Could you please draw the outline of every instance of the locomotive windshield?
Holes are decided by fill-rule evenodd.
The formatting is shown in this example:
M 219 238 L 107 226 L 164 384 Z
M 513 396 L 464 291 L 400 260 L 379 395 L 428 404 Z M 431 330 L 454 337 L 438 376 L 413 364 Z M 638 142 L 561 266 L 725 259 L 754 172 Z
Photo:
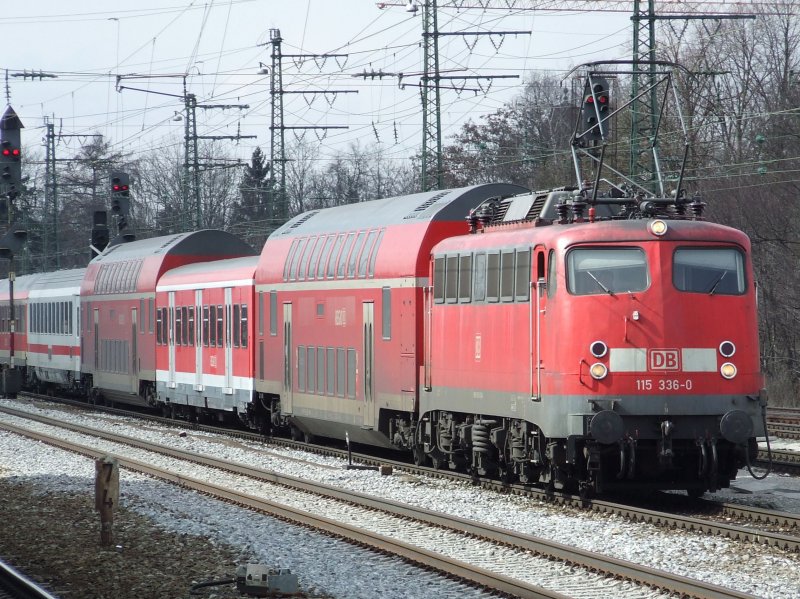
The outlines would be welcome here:
M 610 294 L 643 291 L 649 286 L 650 278 L 644 251 L 638 248 L 618 248 L 581 248 L 570 251 L 567 258 L 568 280 L 569 291 L 575 295 Z
M 710 294 L 733 295 L 743 294 L 745 290 L 745 283 L 743 259 L 742 253 L 734 248 L 680 248 L 675 251 L 673 259 L 673 281 L 676 288 L 681 291 Z

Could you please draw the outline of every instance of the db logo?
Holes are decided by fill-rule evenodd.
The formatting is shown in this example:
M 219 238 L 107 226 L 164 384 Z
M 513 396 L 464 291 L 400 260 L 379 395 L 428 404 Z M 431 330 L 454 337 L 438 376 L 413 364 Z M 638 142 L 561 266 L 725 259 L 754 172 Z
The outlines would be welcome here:
M 648 358 L 649 370 L 664 371 L 676 371 L 680 370 L 679 350 L 675 349 L 653 349 L 648 351 Z

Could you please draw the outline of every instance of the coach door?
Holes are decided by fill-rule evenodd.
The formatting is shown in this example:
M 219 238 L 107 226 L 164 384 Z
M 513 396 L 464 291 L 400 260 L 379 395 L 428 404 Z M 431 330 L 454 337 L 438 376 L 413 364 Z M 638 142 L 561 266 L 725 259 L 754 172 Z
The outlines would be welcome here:
M 93 325 L 94 347 L 94 370 L 96 374 L 99 369 L 100 342 L 99 325 L 99 309 L 95 308 L 93 311 Z
M 224 292 L 225 308 L 225 345 L 224 349 L 225 359 L 225 375 L 224 392 L 228 394 L 232 394 L 233 382 L 233 354 L 232 331 L 233 324 L 232 313 L 232 288 L 225 288 Z
M 131 308 L 131 368 L 130 372 L 132 373 L 131 382 L 131 391 L 138 394 L 139 390 L 138 379 L 138 374 L 139 370 L 138 365 L 138 339 L 137 335 L 138 313 L 137 308 Z
M 364 425 L 370 427 L 374 427 L 375 423 L 374 408 L 374 387 L 373 378 L 374 356 L 374 303 L 370 302 L 364 302 L 363 307 L 363 390 L 365 403 L 364 414 Z
M 175 292 L 169 292 L 169 305 L 167 329 L 168 349 L 168 365 L 169 369 L 168 376 L 168 388 L 172 389 L 176 388 L 175 363 L 176 359 L 175 351 L 174 330 L 175 295 Z
M 544 247 L 538 245 L 534 250 L 530 286 L 531 315 L 530 319 L 531 323 L 530 329 L 531 333 L 530 353 L 531 357 L 530 368 L 531 378 L 531 398 L 536 401 L 541 401 L 542 397 L 541 392 L 542 373 L 545 366 L 544 356 L 542 354 L 542 341 L 544 337 L 547 291 L 545 282 L 547 274 L 546 265 L 546 251 Z
M 203 303 L 201 290 L 196 290 L 195 295 L 194 320 L 189 324 L 194 325 L 195 367 L 195 390 L 199 391 L 203 390 L 203 370 L 202 366 L 203 362 L 203 344 L 201 335 L 202 331 L 202 309 Z
M 293 376 L 292 323 L 292 303 L 283 303 L 283 322 L 284 342 L 283 346 L 284 362 L 283 384 L 282 405 L 282 412 L 290 414 L 293 412 Z

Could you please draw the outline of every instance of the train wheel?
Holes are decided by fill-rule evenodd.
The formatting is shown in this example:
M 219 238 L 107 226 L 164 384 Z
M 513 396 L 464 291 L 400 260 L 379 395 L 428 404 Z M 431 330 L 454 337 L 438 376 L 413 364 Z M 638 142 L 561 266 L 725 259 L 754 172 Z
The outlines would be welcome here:
M 444 455 L 438 450 L 434 450 L 429 456 L 431 461 L 432 467 L 436 470 L 443 468 L 447 461 Z
M 415 445 L 412 449 L 412 453 L 413 463 L 417 466 L 421 466 L 424 464 L 426 456 L 421 445 Z

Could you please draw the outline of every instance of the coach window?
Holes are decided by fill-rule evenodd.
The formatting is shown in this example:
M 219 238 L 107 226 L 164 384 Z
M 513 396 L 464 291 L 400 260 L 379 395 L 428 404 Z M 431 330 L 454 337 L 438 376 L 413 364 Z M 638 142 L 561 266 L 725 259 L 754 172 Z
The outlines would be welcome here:
M 639 248 L 606 248 L 580 248 L 571 250 L 567 256 L 567 278 L 568 290 L 575 295 L 587 295 L 625 293 L 645 290 L 649 284 L 649 277 L 645 253 Z
M 487 254 L 487 300 L 490 302 L 498 302 L 500 297 L 500 254 L 496 252 Z
M 330 279 L 334 278 L 336 271 L 336 267 L 341 247 L 345 238 L 345 234 L 339 234 L 337 237 L 330 255 L 326 271 L 326 277 Z
M 459 302 L 466 303 L 471 302 L 472 270 L 472 255 L 470 254 L 459 256 L 459 271 L 458 296 Z
M 154 298 L 148 298 L 148 329 L 150 334 L 154 333 L 153 332 L 154 318 Z
M 349 278 L 355 278 L 360 255 L 363 251 L 366 238 L 366 232 L 363 231 L 358 234 L 347 264 L 347 271 L 346 276 Z
M 317 374 L 316 357 L 316 348 L 310 345 L 307 349 L 307 391 L 310 393 L 314 393 L 316 389 L 316 378 Z
M 377 230 L 373 230 L 368 233 L 364 246 L 358 261 L 358 271 L 357 275 L 360 279 L 366 277 L 368 264 L 374 241 L 377 236 Z
M 317 244 L 318 240 L 317 236 L 312 238 L 309 238 L 300 261 L 298 276 L 298 280 L 305 280 L 307 276 L 309 262 L 311 258 L 313 250 Z
M 162 320 L 162 312 L 160 308 L 156 314 L 156 341 L 158 345 L 163 345 Z
M 515 277 L 515 290 L 516 288 L 515 300 L 519 302 L 528 302 L 530 293 L 531 263 L 531 249 L 517 250 L 516 254 Z M 543 279 L 544 275 L 543 253 L 542 258 L 541 270 L 537 270 Z
M 335 358 L 335 349 L 332 347 L 327 347 L 326 352 L 327 372 L 326 391 L 328 395 L 334 395 L 335 387 L 335 375 L 336 371 Z
M 223 347 L 224 341 L 223 333 L 224 329 L 224 313 L 222 305 L 217 305 L 217 341 L 216 345 L 219 347 Z
M 298 369 L 297 386 L 298 390 L 302 392 L 306 390 L 306 350 L 305 346 L 299 345 L 297 348 L 297 371 Z
M 308 238 L 304 238 L 300 240 L 292 259 L 290 272 L 289 275 L 289 280 L 291 281 L 298 280 L 298 268 L 302 254 L 303 254 L 307 246 Z
M 241 308 L 239 304 L 233 304 L 233 347 L 237 348 L 240 346 L 241 326 Z
M 260 291 L 258 294 L 258 332 L 259 336 L 263 336 L 264 332 L 264 320 L 265 316 L 264 307 L 264 292 Z
M 458 266 L 458 255 L 446 256 L 445 283 L 445 299 L 447 303 L 456 303 L 458 300 Z
M 298 239 L 294 239 L 291 245 L 285 261 L 283 275 L 283 280 L 286 281 L 288 280 L 289 276 L 291 262 L 297 248 L 299 241 Z
M 308 266 L 307 277 L 310 281 L 316 279 L 317 266 L 319 259 L 319 257 L 325 242 L 325 236 L 318 236 L 315 240 L 313 251 L 310 255 Z
M 321 347 L 317 347 L 317 369 L 316 388 L 318 394 L 323 394 L 325 390 L 325 374 L 326 370 L 325 365 L 325 348 Z
M 330 255 L 332 246 L 335 239 L 335 235 L 330 235 L 325 240 L 324 246 L 320 256 L 316 271 L 316 279 L 322 279 L 325 277 L 326 268 Z
M 195 306 L 188 306 L 188 340 L 187 342 L 189 346 L 195 346 Z
M 241 304 L 241 324 L 240 322 L 241 329 L 240 336 L 241 348 L 247 348 L 248 344 L 248 308 L 247 304 Z
M 206 345 L 212 347 L 216 346 L 216 306 L 212 304 L 209 308 L 209 317 L 208 322 L 203 325 L 208 325 L 208 329 L 206 332 Z
M 743 294 L 745 290 L 744 258 L 741 252 L 734 248 L 680 248 L 675 251 L 673 258 L 673 281 L 676 288 L 681 291 L 701 293 L 712 295 L 736 295 Z
M 388 287 L 382 287 L 382 337 L 385 341 L 391 339 L 391 289 Z
M 356 350 L 350 347 L 347 351 L 347 397 L 355 399 L 356 395 Z
M 139 331 L 143 335 L 145 332 L 145 320 L 146 316 L 145 307 L 145 300 L 140 298 L 139 321 L 140 328 Z
M 277 293 L 276 291 L 270 291 L 270 335 L 275 336 L 277 335 Z
M 202 339 L 202 343 L 205 347 L 209 347 L 210 324 L 210 308 L 207 304 L 202 307 L 203 320 Z
M 182 321 L 181 308 L 177 307 L 175 311 L 175 345 L 178 346 L 182 345 L 183 338 L 182 335 Z
M 337 349 L 337 394 L 340 398 L 345 396 L 346 382 L 346 349 L 341 347 Z
M 345 276 L 348 259 L 356 237 L 354 233 L 348 233 L 346 240 L 339 257 L 336 274 L 337 278 L 341 278 Z
M 501 300 L 504 302 L 510 302 L 514 300 L 515 251 L 511 250 L 501 251 Z
M 547 288 L 547 293 L 549 299 L 555 296 L 557 287 L 557 261 L 555 258 L 555 250 L 550 250 L 548 257 L 548 265 Z
M 436 303 L 444 303 L 445 275 L 445 258 L 442 256 L 434 258 L 433 281 L 433 285 L 434 299 Z
M 189 345 L 189 338 L 188 334 L 189 328 L 188 309 L 189 308 L 185 306 L 181 308 L 182 318 L 182 336 L 184 345 Z
M 377 256 L 382 239 L 384 234 L 384 230 L 381 230 L 378 235 L 378 238 L 375 243 L 371 251 L 369 262 L 368 275 L 370 278 L 374 277 Z

